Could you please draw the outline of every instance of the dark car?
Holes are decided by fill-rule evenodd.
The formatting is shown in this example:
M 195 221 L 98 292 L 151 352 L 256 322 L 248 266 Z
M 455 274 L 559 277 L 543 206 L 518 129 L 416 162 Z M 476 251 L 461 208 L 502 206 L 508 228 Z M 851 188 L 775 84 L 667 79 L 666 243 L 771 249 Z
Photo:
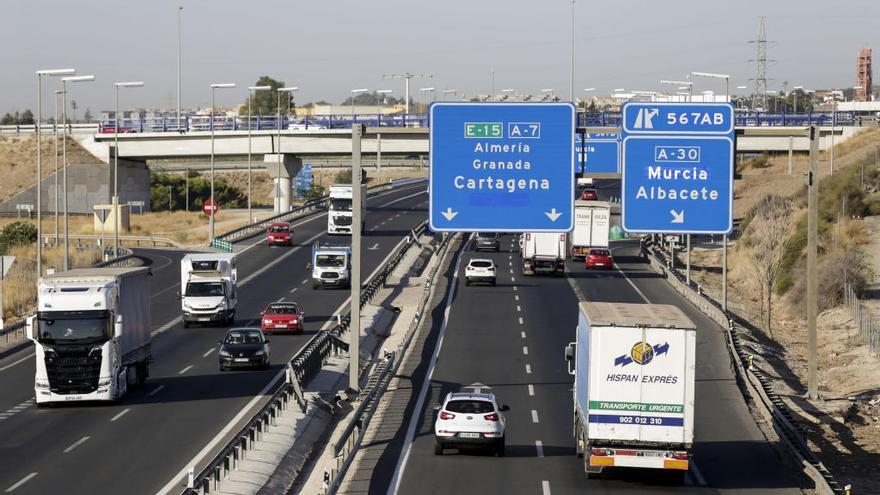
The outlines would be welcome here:
M 580 200 L 598 201 L 598 193 L 596 189 L 591 188 L 587 188 L 582 191 Z
M 500 248 L 500 237 L 498 234 L 490 232 L 481 232 L 477 234 L 475 244 L 475 251 L 488 250 L 498 252 Z
M 223 371 L 238 367 L 268 369 L 270 361 L 268 340 L 260 329 L 254 328 L 234 328 L 228 330 L 224 339 L 220 341 L 219 362 L 220 370 Z

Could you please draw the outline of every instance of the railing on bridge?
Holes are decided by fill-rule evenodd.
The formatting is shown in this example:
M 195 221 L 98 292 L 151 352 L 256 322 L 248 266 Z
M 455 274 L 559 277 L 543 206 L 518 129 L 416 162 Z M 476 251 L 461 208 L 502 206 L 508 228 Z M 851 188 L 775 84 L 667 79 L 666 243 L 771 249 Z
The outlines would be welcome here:
M 393 115 L 369 114 L 344 115 L 307 116 L 283 115 L 279 116 L 216 115 L 212 120 L 210 116 L 186 116 L 177 121 L 176 117 L 155 117 L 140 119 L 120 119 L 119 133 L 174 132 L 206 132 L 212 129 L 216 131 L 245 131 L 249 128 L 254 131 L 281 130 L 292 131 L 306 131 L 350 128 L 353 123 L 360 123 L 372 127 L 429 127 L 428 114 Z M 802 112 L 794 113 L 736 112 L 736 125 L 742 127 L 772 127 L 789 126 L 802 127 L 810 125 L 831 126 L 833 121 L 838 126 L 860 125 L 859 116 L 854 112 Z M 620 112 L 578 112 L 578 125 L 584 127 L 619 127 L 621 123 Z M 99 122 L 98 129 L 100 133 L 111 134 L 115 131 L 114 121 L 110 119 Z

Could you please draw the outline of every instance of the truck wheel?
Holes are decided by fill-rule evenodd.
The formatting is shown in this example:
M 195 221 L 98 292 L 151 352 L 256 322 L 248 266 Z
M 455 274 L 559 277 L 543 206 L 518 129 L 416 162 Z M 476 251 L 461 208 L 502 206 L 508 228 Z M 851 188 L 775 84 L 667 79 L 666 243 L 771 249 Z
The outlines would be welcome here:
M 442 444 L 438 441 L 439 442 L 435 442 L 434 450 L 434 454 L 437 455 L 443 455 L 444 451 Z
M 320 285 L 314 282 L 312 284 L 312 289 L 314 290 L 318 290 Z

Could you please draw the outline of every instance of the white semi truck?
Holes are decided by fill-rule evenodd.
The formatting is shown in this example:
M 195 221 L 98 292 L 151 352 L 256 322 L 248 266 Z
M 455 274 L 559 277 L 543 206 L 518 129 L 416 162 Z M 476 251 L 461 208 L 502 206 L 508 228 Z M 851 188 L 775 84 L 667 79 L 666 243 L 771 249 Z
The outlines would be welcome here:
M 226 325 L 233 325 L 235 317 L 237 304 L 237 267 L 234 253 L 202 253 L 198 254 L 187 254 L 181 260 L 180 274 L 181 278 L 181 291 L 180 296 L 184 327 L 188 327 L 191 323 L 214 323 L 219 322 Z
M 521 250 L 524 275 L 545 274 L 564 275 L 567 244 L 565 233 L 554 233 L 541 232 L 537 233 L 523 233 Z
M 695 324 L 678 308 L 672 305 L 580 302 L 576 342 L 568 345 L 565 353 L 570 373 L 574 375 L 574 437 L 579 455 L 583 455 L 583 465 L 588 476 L 600 474 L 603 469 L 624 467 L 674 470 L 682 476 L 688 470 L 694 430 L 694 385 L 696 338 Z
M 328 234 L 352 234 L 353 202 L 353 186 L 349 184 L 330 185 L 329 198 L 328 227 Z M 366 187 L 363 183 L 361 186 L 361 207 L 362 231 L 365 226 L 366 212 Z
M 574 226 L 573 230 L 569 236 L 569 249 L 572 259 L 584 259 L 589 252 L 590 248 L 608 248 L 611 210 L 611 206 L 608 202 L 576 200 Z
M 149 375 L 151 356 L 150 274 L 147 267 L 131 268 L 108 268 L 76 269 L 45 276 L 39 280 L 37 314 L 27 319 L 27 335 L 35 344 L 36 367 L 35 380 L 35 397 L 38 405 L 56 402 L 115 400 L 123 396 L 130 388 L 143 384 Z

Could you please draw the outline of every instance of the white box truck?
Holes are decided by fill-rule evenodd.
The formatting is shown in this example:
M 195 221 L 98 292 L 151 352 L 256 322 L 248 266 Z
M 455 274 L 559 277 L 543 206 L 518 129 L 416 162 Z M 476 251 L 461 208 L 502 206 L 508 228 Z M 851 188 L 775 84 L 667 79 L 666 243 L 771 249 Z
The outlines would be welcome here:
M 565 353 L 570 373 L 574 375 L 574 434 L 578 454 L 583 456 L 584 468 L 588 476 L 600 474 L 604 468 L 630 467 L 675 470 L 683 477 L 688 468 L 694 429 L 694 386 L 696 333 L 694 324 L 680 309 L 672 305 L 581 302 L 575 342 L 568 345 Z
M 317 243 L 312 246 L 311 260 L 308 267 L 312 274 L 312 286 L 314 290 L 325 287 L 344 288 L 350 288 L 351 280 L 351 260 L 352 250 L 350 246 L 339 246 L 321 245 Z
M 584 259 L 591 248 L 607 248 L 609 244 L 609 236 L 611 208 L 608 202 L 575 200 L 575 212 L 574 227 L 569 237 L 569 249 L 572 259 Z
M 523 275 L 546 274 L 560 275 L 564 274 L 567 244 L 565 233 L 554 233 L 541 232 L 537 233 L 523 233 L 522 238 L 522 249 Z
M 192 253 L 184 256 L 181 260 L 180 274 L 181 278 L 181 289 L 180 296 L 184 328 L 193 323 L 214 323 L 219 322 L 226 325 L 233 325 L 235 317 L 237 304 L 237 267 L 234 253 Z
M 349 184 L 336 184 L 330 186 L 329 197 L 328 226 L 328 234 L 352 234 L 352 224 L 353 190 L 353 186 Z M 362 232 L 365 226 L 366 212 L 366 185 L 361 184 L 361 208 Z
M 150 274 L 148 267 L 106 268 L 76 269 L 45 276 L 39 280 L 37 314 L 29 318 L 26 326 L 28 337 L 35 342 L 36 369 L 35 376 L 35 397 L 38 405 L 55 402 L 115 400 L 121 397 L 132 387 L 142 384 L 148 378 L 151 352 Z

